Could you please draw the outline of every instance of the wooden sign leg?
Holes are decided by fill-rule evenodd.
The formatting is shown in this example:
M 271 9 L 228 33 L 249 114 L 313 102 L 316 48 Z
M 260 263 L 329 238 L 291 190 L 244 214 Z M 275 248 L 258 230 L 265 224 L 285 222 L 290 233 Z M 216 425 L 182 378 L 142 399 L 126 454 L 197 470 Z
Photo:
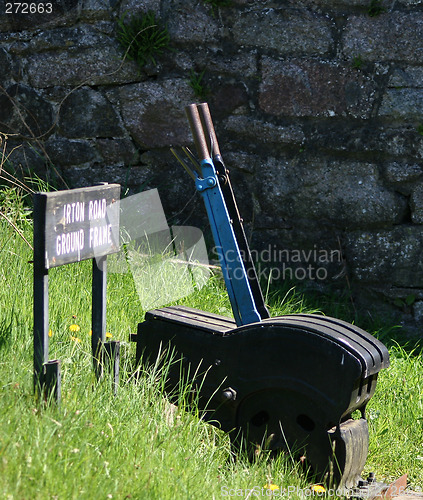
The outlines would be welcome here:
M 106 337 L 106 301 L 107 279 L 107 255 L 99 259 L 92 259 L 93 264 L 92 269 L 92 349 L 94 368 L 97 378 L 103 377 L 103 348 Z
M 116 394 L 118 385 L 119 375 L 120 343 L 116 341 L 106 343 L 106 315 L 107 271 L 107 255 L 99 259 L 93 259 L 92 294 L 92 348 L 94 368 L 97 378 L 99 379 L 103 378 L 105 369 L 112 372 L 114 393 Z
M 59 361 L 48 361 L 49 353 L 49 293 L 48 270 L 45 265 L 45 233 L 44 229 L 45 221 L 45 199 L 38 197 L 34 197 L 34 257 L 33 288 L 33 317 L 34 327 L 33 336 L 34 352 L 33 360 L 34 372 L 34 391 L 37 396 L 48 402 L 52 394 L 55 402 L 60 403 L 61 395 L 61 374 Z
M 45 363 L 43 372 L 44 378 L 44 397 L 46 402 L 51 395 L 56 402 L 56 403 L 60 404 L 61 398 L 61 367 L 60 360 L 50 360 Z
M 48 313 L 48 274 L 43 265 L 38 266 L 34 260 L 34 289 L 33 308 L 34 330 L 34 387 L 36 392 L 42 392 L 44 383 L 43 370 L 44 363 L 48 361 L 49 346 L 48 329 L 49 320 Z

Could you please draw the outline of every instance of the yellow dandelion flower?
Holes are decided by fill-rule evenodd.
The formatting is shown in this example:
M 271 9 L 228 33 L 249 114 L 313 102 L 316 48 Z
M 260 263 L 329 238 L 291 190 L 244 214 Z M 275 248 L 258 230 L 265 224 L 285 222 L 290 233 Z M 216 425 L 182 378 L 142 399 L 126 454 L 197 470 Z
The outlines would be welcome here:
M 107 332 L 106 333 L 106 338 L 112 338 L 113 337 L 111 333 Z
M 326 489 L 321 485 L 317 484 L 311 486 L 311 489 L 313 493 L 322 494 L 326 493 Z
M 53 334 L 52 329 L 49 329 L 48 334 L 49 337 L 52 337 Z
M 89 331 L 89 336 L 92 336 L 92 330 Z
M 73 324 L 69 326 L 69 330 L 72 332 L 79 332 L 80 330 L 80 326 L 76 324 Z
M 264 486 L 265 489 L 273 491 L 279 490 L 279 487 L 276 485 L 272 483 L 269 483 Z
M 81 339 L 80 339 L 77 337 L 71 336 L 70 339 L 71 337 L 71 341 L 73 341 L 77 343 L 81 343 Z

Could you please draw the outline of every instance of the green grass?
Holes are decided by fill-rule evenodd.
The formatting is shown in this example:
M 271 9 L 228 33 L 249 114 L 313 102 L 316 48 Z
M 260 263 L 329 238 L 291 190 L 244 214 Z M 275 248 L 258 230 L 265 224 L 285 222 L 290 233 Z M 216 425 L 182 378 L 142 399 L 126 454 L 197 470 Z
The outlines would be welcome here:
M 423 361 L 421 353 L 394 345 L 390 350 L 391 366 L 380 374 L 376 391 L 370 403 L 367 414 L 371 436 L 369 458 L 366 468 L 377 472 L 379 476 L 394 480 L 407 472 L 410 485 L 421 491 L 423 483 Z
M 147 63 L 157 64 L 157 58 L 168 48 L 170 41 L 169 33 L 166 27 L 161 27 L 153 11 L 149 11 L 139 16 L 131 16 L 127 18 L 127 11 L 117 22 L 117 40 L 126 52 L 125 55 L 130 60 L 134 60 L 142 69 Z
M 260 492 L 266 484 L 275 483 L 281 491 L 289 486 L 305 490 L 309 485 L 289 457 L 281 455 L 271 460 L 264 457 L 251 464 L 241 455 L 236 461 L 231 454 L 228 436 L 200 420 L 198 413 L 185 411 L 184 403 L 173 413 L 163 391 L 164 376 L 158 371 L 142 372 L 139 377 L 133 376 L 134 344 L 127 342 L 128 334 L 135 331 L 144 315 L 131 274 L 110 274 L 108 280 L 108 330 L 115 339 L 122 341 L 121 377 L 118 393 L 114 398 L 110 381 L 97 382 L 93 376 L 90 351 L 91 293 L 91 263 L 86 262 L 64 266 L 50 271 L 50 359 L 57 358 L 62 361 L 62 402 L 60 407 L 37 405 L 33 397 L 32 378 L 32 251 L 24 240 L 3 217 L 0 221 L 0 422 L 0 498 L 11 499 L 189 499 L 230 497 L 230 488 L 245 498 L 255 498 L 250 489 Z M 413 487 L 423 487 L 423 364 L 421 354 L 409 348 L 391 344 L 391 368 L 380 373 L 377 391 L 367 409 L 371 435 L 370 450 L 366 470 L 375 472 L 378 479 L 392 480 L 407 472 Z M 200 290 L 178 302 L 229 316 L 230 304 L 220 279 L 214 277 Z M 329 308 L 312 302 L 297 290 L 288 288 L 284 291 L 273 290 L 266 295 L 273 315 L 321 310 L 330 313 Z M 28 240 L 32 241 L 32 226 L 23 208 L 6 211 Z M 78 324 L 81 330 L 72 334 L 69 329 L 70 324 Z
M 189 84 L 192 89 L 197 97 L 201 99 L 205 99 L 210 93 L 210 90 L 203 80 L 204 75 L 205 73 L 205 69 L 198 73 L 193 69 L 191 69 L 189 77 Z

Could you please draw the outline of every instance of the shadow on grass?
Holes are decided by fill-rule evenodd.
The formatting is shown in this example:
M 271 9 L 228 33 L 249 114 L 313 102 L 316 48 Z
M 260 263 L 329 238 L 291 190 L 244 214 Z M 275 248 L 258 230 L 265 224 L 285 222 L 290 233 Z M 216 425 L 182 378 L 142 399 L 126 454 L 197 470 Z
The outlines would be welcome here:
M 0 351 L 10 348 L 12 340 L 13 317 L 13 313 L 9 318 L 3 318 L 0 322 Z

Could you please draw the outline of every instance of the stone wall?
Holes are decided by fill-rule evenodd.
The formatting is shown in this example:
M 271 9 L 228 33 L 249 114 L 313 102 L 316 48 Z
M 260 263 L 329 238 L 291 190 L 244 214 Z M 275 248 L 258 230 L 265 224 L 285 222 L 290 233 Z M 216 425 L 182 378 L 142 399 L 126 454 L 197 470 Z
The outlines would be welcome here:
M 157 186 L 170 223 L 208 227 L 202 203 L 191 181 L 169 152 L 170 146 L 190 145 L 192 141 L 184 113 L 184 105 L 199 101 L 190 84 L 190 74 L 204 72 L 204 80 L 224 159 L 230 168 L 239 204 L 260 264 L 261 277 L 267 279 L 272 267 L 274 280 L 293 277 L 320 285 L 353 286 L 357 301 L 368 305 L 369 296 L 377 308 L 403 313 L 402 319 L 419 321 L 423 315 L 423 166 L 423 0 L 234 0 L 229 7 L 213 8 L 202 0 L 54 0 L 52 14 L 6 14 L 3 6 L 0 15 L 0 131 L 10 133 L 8 148 L 21 145 L 11 156 L 13 164 L 74 188 L 100 181 L 120 182 L 128 193 Z M 142 69 L 126 58 L 116 39 L 117 20 L 126 12 L 134 14 L 153 10 L 168 28 L 172 48 Z

